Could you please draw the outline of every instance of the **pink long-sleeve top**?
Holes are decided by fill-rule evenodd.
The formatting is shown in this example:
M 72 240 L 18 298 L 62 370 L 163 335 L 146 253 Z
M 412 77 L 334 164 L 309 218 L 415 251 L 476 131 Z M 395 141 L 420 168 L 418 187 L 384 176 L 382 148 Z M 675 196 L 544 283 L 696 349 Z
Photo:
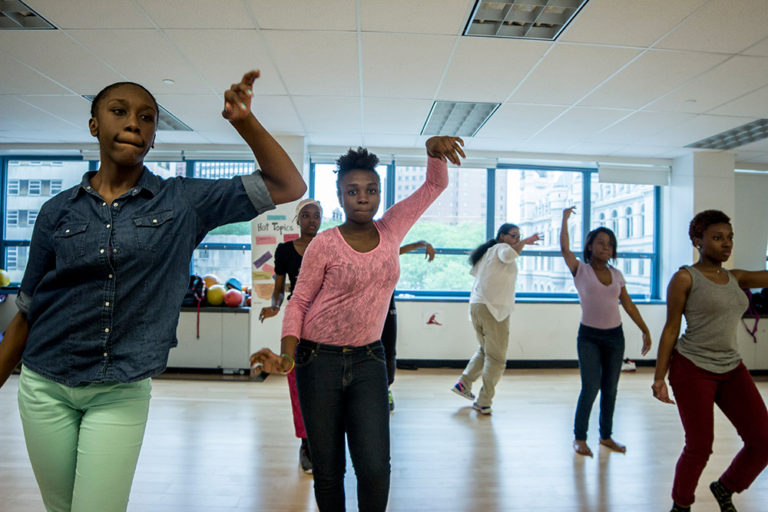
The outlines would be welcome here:
M 320 232 L 311 242 L 305 251 L 296 288 L 286 308 L 281 336 L 293 336 L 325 344 L 341 346 L 362 346 L 380 339 L 391 296 L 399 276 L 399 247 L 408 230 L 448 185 L 447 164 L 439 159 L 429 157 L 425 183 L 411 195 L 388 209 L 380 220 L 374 221 L 380 240 L 377 247 L 366 253 L 357 252 L 347 244 L 337 227 Z

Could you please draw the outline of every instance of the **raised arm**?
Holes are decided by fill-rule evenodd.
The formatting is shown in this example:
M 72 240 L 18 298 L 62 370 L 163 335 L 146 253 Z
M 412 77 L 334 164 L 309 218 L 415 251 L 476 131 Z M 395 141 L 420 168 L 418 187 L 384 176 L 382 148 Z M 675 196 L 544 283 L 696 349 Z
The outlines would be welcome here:
M 768 287 L 768 270 L 758 271 L 750 271 L 735 269 L 730 271 L 738 281 L 739 285 L 742 289 L 761 288 Z
M 688 295 L 692 285 L 691 275 L 685 270 L 681 269 L 672 277 L 667 290 L 667 315 L 665 325 L 662 331 L 658 349 L 654 379 L 652 387 L 653 396 L 663 402 L 673 404 L 674 402 L 670 399 L 665 379 L 667 373 L 672 352 L 677 342 L 680 330 L 681 321 Z
M 432 245 L 424 240 L 420 240 L 420 241 L 404 245 L 400 247 L 399 252 L 400 255 L 410 252 L 423 247 L 425 250 L 425 258 L 430 262 L 434 260 L 436 253 Z
M 26 343 L 28 334 L 28 326 L 26 316 L 19 310 L 11 321 L 0 344 L 0 388 L 3 385 L 11 373 L 21 360 Z
M 519 255 L 526 245 L 533 245 L 540 240 L 540 236 L 537 232 L 536 234 L 521 240 L 511 246 Z
M 640 330 L 641 330 L 642 334 L 643 345 L 641 351 L 641 355 L 646 355 L 649 351 L 651 347 L 651 337 L 650 332 L 639 311 L 626 290 L 626 287 L 622 286 L 619 298 L 621 304 L 627 313 Z
M 578 265 L 579 264 L 578 260 L 570 249 L 570 244 L 567 220 L 575 210 L 575 206 L 572 206 L 563 210 L 562 222 L 560 234 L 560 245 L 561 253 L 572 275 L 575 276 L 577 271 Z
M 279 204 L 290 202 L 301 198 L 305 192 L 307 188 L 301 174 L 295 166 L 290 158 L 280 145 L 260 123 L 253 114 L 251 110 L 252 88 L 254 82 L 260 75 L 260 71 L 250 71 L 245 74 L 240 82 L 231 86 L 224 94 L 225 102 L 222 116 L 230 121 L 233 126 L 249 146 L 260 166 L 264 183 L 274 203 Z

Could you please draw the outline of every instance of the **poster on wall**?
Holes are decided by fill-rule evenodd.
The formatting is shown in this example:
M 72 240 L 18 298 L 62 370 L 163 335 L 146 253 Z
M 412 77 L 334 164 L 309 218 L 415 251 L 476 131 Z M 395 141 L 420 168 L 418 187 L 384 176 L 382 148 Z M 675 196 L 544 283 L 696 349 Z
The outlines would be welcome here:
M 295 218 L 295 208 L 298 202 L 294 202 L 286 204 L 278 205 L 276 209 L 254 219 L 251 227 L 252 239 L 251 264 L 252 280 L 252 307 L 258 310 L 269 305 L 274 287 L 274 255 L 277 244 L 293 240 L 299 237 L 299 230 Z

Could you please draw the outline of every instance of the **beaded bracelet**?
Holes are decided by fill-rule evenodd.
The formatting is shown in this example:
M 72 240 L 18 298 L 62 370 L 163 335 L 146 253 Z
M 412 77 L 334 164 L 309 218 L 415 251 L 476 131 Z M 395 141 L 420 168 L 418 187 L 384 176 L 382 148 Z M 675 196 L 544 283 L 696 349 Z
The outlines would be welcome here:
M 291 363 L 291 364 L 290 368 L 282 372 L 283 375 L 287 375 L 291 371 L 293 370 L 295 366 L 295 362 L 293 358 L 293 357 L 286 353 L 281 354 L 281 357 L 285 357 L 289 359 Z

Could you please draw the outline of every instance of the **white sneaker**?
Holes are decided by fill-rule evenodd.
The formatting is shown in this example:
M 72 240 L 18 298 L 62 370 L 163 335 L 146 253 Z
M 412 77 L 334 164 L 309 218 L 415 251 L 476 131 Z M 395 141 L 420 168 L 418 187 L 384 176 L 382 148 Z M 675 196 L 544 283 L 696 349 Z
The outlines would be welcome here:
M 490 415 L 491 413 L 491 407 L 489 406 L 481 406 L 476 403 L 478 402 L 474 402 L 472 407 L 481 414 L 486 415 Z
M 627 358 L 625 358 L 622 363 L 621 370 L 623 372 L 632 372 L 636 371 L 636 363 L 633 361 Z

